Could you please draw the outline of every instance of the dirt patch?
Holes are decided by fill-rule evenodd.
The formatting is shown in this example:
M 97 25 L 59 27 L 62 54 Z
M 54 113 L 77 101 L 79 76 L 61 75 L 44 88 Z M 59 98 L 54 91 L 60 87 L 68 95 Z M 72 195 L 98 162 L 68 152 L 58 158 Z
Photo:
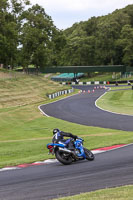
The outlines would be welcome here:
M 37 141 L 42 140 L 51 139 L 51 137 L 45 137 L 43 138 L 37 138 L 27 139 L 13 140 L 8 140 L 0 141 L 0 143 L 9 143 L 12 142 L 10 143 L 14 142 L 18 142 L 31 141 Z
M 10 142 L 8 143 L 13 142 L 18 142 L 31 141 L 35 141 L 44 140 L 51 139 L 52 141 L 52 137 L 41 137 L 43 138 L 38 138 L 26 139 L 14 140 L 10 140 L 0 141 L 0 143 L 7 143 Z M 101 134 L 97 134 L 85 135 L 81 135 L 78 137 L 88 137 L 101 136 L 105 136 L 109 135 L 107 136 L 117 134 L 119 133 L 99 133 Z
M 43 76 L 46 78 L 48 77 L 52 74 L 47 74 Z
M 108 134 L 108 136 L 116 134 L 119 134 L 117 133 L 100 133 L 98 134 L 92 134 L 86 135 L 82 135 L 82 137 L 87 137 L 100 136 L 107 136 Z

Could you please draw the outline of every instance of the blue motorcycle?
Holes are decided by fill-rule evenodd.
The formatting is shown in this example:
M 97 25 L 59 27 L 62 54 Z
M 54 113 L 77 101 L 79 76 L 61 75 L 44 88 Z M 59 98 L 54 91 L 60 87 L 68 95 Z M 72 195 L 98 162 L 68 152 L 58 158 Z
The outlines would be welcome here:
M 75 161 L 79 160 L 83 160 L 85 159 L 91 161 L 95 160 L 93 159 L 95 158 L 93 153 L 89 150 L 83 147 L 83 139 L 81 138 L 77 138 L 76 140 L 72 139 L 70 139 L 72 144 L 73 144 L 73 149 L 69 149 L 66 144 L 59 142 L 61 143 L 51 143 L 47 144 L 47 148 L 49 149 L 49 153 L 53 154 L 53 155 L 55 154 L 57 160 L 63 164 L 66 165 L 70 164 Z

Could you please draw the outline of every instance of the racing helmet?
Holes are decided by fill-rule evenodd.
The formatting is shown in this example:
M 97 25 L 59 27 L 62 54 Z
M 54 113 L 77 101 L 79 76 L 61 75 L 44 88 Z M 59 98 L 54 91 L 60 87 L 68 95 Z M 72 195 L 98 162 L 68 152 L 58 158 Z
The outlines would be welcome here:
M 57 129 L 53 129 L 53 135 L 59 132 L 61 130 Z

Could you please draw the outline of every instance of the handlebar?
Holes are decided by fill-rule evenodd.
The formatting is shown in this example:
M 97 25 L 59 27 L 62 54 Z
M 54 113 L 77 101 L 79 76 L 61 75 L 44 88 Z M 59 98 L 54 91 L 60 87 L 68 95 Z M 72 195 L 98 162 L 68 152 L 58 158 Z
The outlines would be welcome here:
M 72 141 L 76 141 L 78 139 L 84 141 L 82 138 L 78 137 L 76 139 L 72 138 L 71 139 Z

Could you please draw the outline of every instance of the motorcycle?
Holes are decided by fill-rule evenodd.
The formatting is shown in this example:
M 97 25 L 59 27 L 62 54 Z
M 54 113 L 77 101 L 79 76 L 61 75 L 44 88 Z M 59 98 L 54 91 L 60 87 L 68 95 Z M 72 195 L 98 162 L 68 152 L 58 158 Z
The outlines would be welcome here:
M 60 162 L 65 165 L 71 164 L 73 162 L 80 160 L 86 160 L 84 159 L 91 161 L 95 160 L 93 159 L 95 158 L 93 153 L 89 150 L 84 147 L 83 146 L 83 141 L 85 141 L 81 138 L 77 138 L 76 140 L 72 139 L 71 140 L 72 144 L 73 142 L 73 149 L 66 148 L 68 147 L 63 143 L 48 143 L 47 146 L 48 150 L 49 148 L 49 153 L 53 154 L 53 155 L 55 154 L 56 159 Z

